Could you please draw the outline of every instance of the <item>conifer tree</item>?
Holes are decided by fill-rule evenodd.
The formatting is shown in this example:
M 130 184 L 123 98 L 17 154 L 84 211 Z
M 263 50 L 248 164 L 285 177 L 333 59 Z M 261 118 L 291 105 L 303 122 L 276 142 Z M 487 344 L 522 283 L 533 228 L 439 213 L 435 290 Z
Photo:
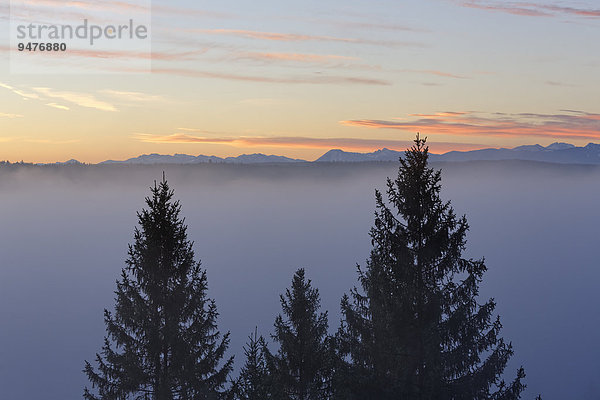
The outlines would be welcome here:
M 446 399 L 518 399 L 524 389 L 522 368 L 517 371 L 516 378 L 507 384 L 501 377 L 514 350 L 500 336 L 501 325 L 499 317 L 493 317 L 494 299 L 478 304 L 479 285 L 486 270 L 485 261 L 461 258 L 466 244 L 465 236 L 469 228 L 465 217 L 457 217 L 450 204 L 440 199 L 441 173 L 428 166 L 428 148 L 418 134 L 414 144 L 401 159 L 397 179 L 387 179 L 387 200 L 376 190 L 375 223 L 370 232 L 373 247 L 365 269 L 359 268 L 360 290 L 355 288 L 341 303 L 343 320 L 337 337 L 340 353 L 346 362 L 337 377 L 338 397 L 345 399 L 409 399 L 413 400 Z
M 233 392 L 236 400 L 266 400 L 272 398 L 271 381 L 271 376 L 268 369 L 266 352 L 268 352 L 264 338 L 258 334 L 256 329 L 255 332 L 249 336 L 249 340 L 244 348 L 244 353 L 246 357 L 245 365 L 243 367 L 238 378 L 233 385 Z
M 284 316 L 278 315 L 275 322 L 275 333 L 271 336 L 279 345 L 278 353 L 272 355 L 268 354 L 269 362 L 274 377 L 273 392 L 273 398 L 285 400 L 315 400 L 328 399 L 331 391 L 331 380 L 332 362 L 330 358 L 331 350 L 330 338 L 327 333 L 328 325 L 327 313 L 319 313 L 320 305 L 320 297 L 317 289 L 311 286 L 311 281 L 306 279 L 304 269 L 299 269 L 294 275 L 291 289 L 286 289 L 285 296 L 281 294 L 280 299 Z
M 147 399 L 158 400 L 216 399 L 222 397 L 222 389 L 232 368 L 233 358 L 223 360 L 229 341 L 229 333 L 220 335 L 216 322 L 218 314 L 215 302 L 207 297 L 207 277 L 199 262 L 194 261 L 193 243 L 187 239 L 187 226 L 179 216 L 181 208 L 178 200 L 173 202 L 173 193 L 163 176 L 163 181 L 151 189 L 151 196 L 146 198 L 147 208 L 138 213 L 139 228 L 135 228 L 134 245 L 129 245 L 128 258 L 117 283 L 114 313 L 105 309 L 104 316 L 107 334 L 100 353 L 96 355 L 97 367 L 86 361 L 84 371 L 91 383 L 92 391 L 85 387 L 84 396 L 87 400 Z

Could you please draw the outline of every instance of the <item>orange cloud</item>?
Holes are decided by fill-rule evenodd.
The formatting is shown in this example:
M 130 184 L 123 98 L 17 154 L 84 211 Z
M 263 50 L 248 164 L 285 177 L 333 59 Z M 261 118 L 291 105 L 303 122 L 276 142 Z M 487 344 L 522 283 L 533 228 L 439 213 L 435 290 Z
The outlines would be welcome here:
M 158 135 L 138 134 L 134 137 L 140 141 L 152 143 L 190 143 L 213 144 L 223 144 L 238 147 L 256 147 L 261 146 L 268 147 L 291 148 L 322 149 L 338 148 L 357 151 L 371 151 L 385 147 L 396 150 L 403 150 L 411 146 L 413 142 L 409 140 L 372 139 L 350 138 L 325 138 L 303 137 L 205 137 L 186 134 Z M 486 147 L 478 144 L 462 143 L 436 142 L 431 145 L 432 151 L 443 152 L 454 150 L 472 150 Z
M 379 129 L 395 129 L 409 132 L 420 131 L 429 134 L 434 134 L 460 136 L 473 136 L 538 137 L 584 139 L 593 140 L 600 139 L 600 114 L 596 114 L 577 111 L 564 111 L 564 114 L 537 114 L 531 113 L 509 114 L 500 113 L 488 114 L 469 112 L 427 114 L 414 114 L 420 118 L 411 121 L 355 120 L 339 121 L 343 126 L 364 127 Z
M 465 115 L 469 113 L 467 112 L 454 112 L 448 111 L 446 112 L 441 112 L 433 114 L 409 114 L 409 116 L 418 117 L 428 117 L 433 118 L 446 117 L 450 117 L 454 116 Z

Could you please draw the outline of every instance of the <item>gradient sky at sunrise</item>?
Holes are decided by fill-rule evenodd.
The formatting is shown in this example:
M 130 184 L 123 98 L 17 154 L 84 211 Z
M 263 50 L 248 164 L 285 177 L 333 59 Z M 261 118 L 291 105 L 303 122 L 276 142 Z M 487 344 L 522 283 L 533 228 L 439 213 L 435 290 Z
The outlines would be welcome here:
M 462 0 L 368 1 L 341 0 L 292 2 L 223 0 L 219 1 L 152 1 L 152 72 L 121 67 L 125 61 L 146 56 L 125 46 L 119 51 L 66 52 L 65 64 L 71 59 L 111 61 L 111 74 L 76 74 L 72 73 L 28 74 L 10 70 L 9 59 L 16 50 L 5 33 L 0 41 L 0 158 L 13 161 L 52 162 L 74 158 L 86 162 L 128 158 L 147 153 L 231 156 L 259 152 L 313 160 L 332 147 L 353 151 L 371 151 L 383 147 L 404 150 L 417 131 L 428 137 L 432 152 L 439 152 L 562 141 L 580 145 L 600 141 L 600 5 L 597 0 L 520 2 Z M 135 0 L 101 1 L 21 0 L 42 19 L 83 18 L 100 21 L 115 13 L 125 17 L 142 3 Z M 1 0 L 0 27 L 9 33 L 9 1 Z

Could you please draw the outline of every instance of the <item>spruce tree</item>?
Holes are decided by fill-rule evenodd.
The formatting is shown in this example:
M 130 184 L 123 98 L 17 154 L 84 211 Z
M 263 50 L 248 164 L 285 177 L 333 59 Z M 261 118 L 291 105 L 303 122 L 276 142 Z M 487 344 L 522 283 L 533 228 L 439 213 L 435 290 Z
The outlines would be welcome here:
M 501 324 L 499 318 L 493 316 L 495 304 L 494 299 L 478 304 L 478 290 L 486 268 L 484 260 L 464 259 L 462 254 L 466 244 L 466 234 L 469 228 L 466 217 L 457 217 L 449 203 L 440 199 L 441 173 L 428 166 L 428 148 L 418 134 L 414 144 L 401 159 L 397 179 L 387 179 L 387 202 L 377 190 L 375 222 L 370 232 L 373 247 L 365 269 L 358 267 L 361 290 L 356 288 L 342 299 L 342 323 L 337 338 L 341 356 L 346 360 L 336 379 L 339 399 L 454 399 L 518 399 L 524 388 L 522 367 L 517 372 L 515 379 L 507 383 L 501 378 L 513 350 L 500 336 Z
M 107 333 L 100 353 L 96 355 L 97 367 L 86 361 L 84 371 L 97 393 L 85 388 L 84 397 L 88 400 L 147 399 L 158 400 L 215 399 L 220 398 L 234 359 L 223 360 L 229 341 L 229 332 L 221 337 L 216 322 L 218 314 L 215 302 L 207 297 L 207 273 L 194 258 L 193 243 L 187 239 L 187 226 L 179 216 L 181 208 L 179 202 L 173 200 L 173 193 L 163 176 L 162 182 L 151 189 L 151 196 L 146 198 L 147 208 L 138 213 L 139 227 L 135 228 L 134 245 L 129 245 L 128 258 L 117 283 L 115 312 L 103 311 Z
M 328 399 L 331 391 L 331 374 L 332 368 L 330 339 L 327 333 L 328 325 L 327 313 L 319 313 L 320 305 L 320 297 L 317 289 L 311 286 L 311 281 L 306 279 L 304 269 L 300 269 L 294 274 L 291 289 L 286 289 L 285 296 L 281 295 L 280 300 L 284 316 L 278 315 L 275 322 L 275 333 L 271 336 L 279 346 L 277 353 L 273 355 L 268 354 L 269 363 L 273 376 L 273 398 L 285 400 L 315 400 Z
M 267 351 L 266 343 L 263 337 L 258 335 L 257 330 L 249 336 L 249 340 L 244 348 L 244 352 L 246 360 L 238 378 L 233 385 L 233 392 L 236 400 L 266 400 L 272 398 L 271 379 L 267 363 Z

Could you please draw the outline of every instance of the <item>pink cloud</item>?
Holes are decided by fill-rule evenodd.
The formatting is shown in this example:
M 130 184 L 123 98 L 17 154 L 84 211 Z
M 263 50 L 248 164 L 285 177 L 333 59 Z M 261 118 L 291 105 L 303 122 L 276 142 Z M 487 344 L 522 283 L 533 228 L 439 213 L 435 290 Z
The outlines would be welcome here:
M 204 49 L 195 51 L 181 52 L 176 53 L 174 52 L 166 52 L 152 51 L 152 53 L 143 52 L 125 51 L 90 50 L 76 49 L 69 49 L 67 53 L 61 53 L 68 56 L 73 56 L 91 58 L 108 58 L 137 59 L 146 59 L 166 61 L 187 60 L 193 60 L 199 55 L 203 54 L 208 50 Z
M 372 120 L 368 119 L 340 121 L 343 126 L 362 127 L 377 129 L 392 129 L 410 132 L 420 131 L 427 134 L 433 134 L 459 136 L 485 136 L 528 137 L 565 138 L 595 140 L 600 139 L 600 114 L 577 112 L 566 112 L 562 114 L 536 114 L 532 113 L 510 114 L 496 113 L 483 115 L 473 112 L 466 112 L 450 113 L 446 112 L 434 114 L 413 114 L 419 118 L 408 121 Z
M 152 51 L 152 53 L 142 52 L 114 50 L 98 50 L 76 49 L 69 49 L 65 52 L 52 52 L 44 53 L 44 57 L 53 57 L 58 59 L 62 58 L 77 57 L 86 58 L 117 59 L 142 59 L 149 60 L 172 61 L 180 61 L 193 60 L 205 53 L 209 50 L 205 49 L 185 52 L 168 52 Z M 16 49 L 5 46 L 0 46 L 0 53 L 9 52 L 16 52 Z

